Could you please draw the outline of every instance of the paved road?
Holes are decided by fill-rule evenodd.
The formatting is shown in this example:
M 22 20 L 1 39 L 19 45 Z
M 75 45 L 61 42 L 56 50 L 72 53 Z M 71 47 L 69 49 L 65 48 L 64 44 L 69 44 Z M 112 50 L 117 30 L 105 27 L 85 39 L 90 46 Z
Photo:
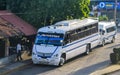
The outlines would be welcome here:
M 110 74 L 107 75 L 120 75 L 120 70 L 115 72 L 114 72 Z M 120 29 L 118 29 L 119 34 L 118 32 L 118 34 L 119 36 L 117 37 L 120 37 L 119 33 L 120 35 Z M 119 42 L 119 44 L 120 44 L 120 43 Z M 120 47 L 120 46 L 119 45 L 119 47 Z
M 109 65 L 110 65 L 111 62 L 110 61 L 109 54 L 113 52 L 112 50 L 115 46 L 116 47 L 120 46 L 120 39 L 118 38 L 115 43 L 111 44 L 108 44 L 103 47 L 98 47 L 92 50 L 94 51 L 89 54 L 91 55 L 81 55 L 72 59 L 68 61 L 67 62 L 64 66 L 60 67 L 51 66 L 41 65 L 34 65 L 32 64 L 24 68 L 19 70 L 20 71 L 16 71 L 9 74 L 7 75 L 88 75 L 93 72 L 97 70 L 101 69 Z M 120 34 L 117 35 L 120 36 Z
M 120 75 L 120 71 L 115 72 L 107 75 Z

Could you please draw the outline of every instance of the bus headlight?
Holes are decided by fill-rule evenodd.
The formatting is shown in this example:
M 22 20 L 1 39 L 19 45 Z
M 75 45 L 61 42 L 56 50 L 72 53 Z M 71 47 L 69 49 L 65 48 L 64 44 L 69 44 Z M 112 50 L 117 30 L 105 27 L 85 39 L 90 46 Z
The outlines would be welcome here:
M 32 55 L 36 55 L 36 53 L 34 52 L 32 52 Z

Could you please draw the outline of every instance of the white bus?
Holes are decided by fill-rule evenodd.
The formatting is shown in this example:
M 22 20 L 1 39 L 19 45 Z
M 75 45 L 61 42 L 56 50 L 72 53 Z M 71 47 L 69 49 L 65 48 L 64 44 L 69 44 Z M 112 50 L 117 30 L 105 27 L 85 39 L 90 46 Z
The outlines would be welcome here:
M 89 19 L 79 20 L 70 20 L 58 22 L 53 25 L 40 28 L 36 37 L 35 43 L 33 47 L 32 58 L 33 64 L 40 64 L 55 65 L 59 65 L 59 66 L 64 64 L 66 60 L 67 60 L 83 53 L 89 54 L 93 47 L 95 47 L 99 44 L 99 40 L 100 36 L 98 30 L 98 20 L 94 19 L 87 18 Z
M 98 29 L 99 27 L 100 37 L 101 35 L 100 39 L 100 43 L 103 47 L 106 43 L 114 43 L 115 41 L 117 30 L 117 28 L 115 22 L 113 22 L 101 21 L 100 23 L 99 21 Z

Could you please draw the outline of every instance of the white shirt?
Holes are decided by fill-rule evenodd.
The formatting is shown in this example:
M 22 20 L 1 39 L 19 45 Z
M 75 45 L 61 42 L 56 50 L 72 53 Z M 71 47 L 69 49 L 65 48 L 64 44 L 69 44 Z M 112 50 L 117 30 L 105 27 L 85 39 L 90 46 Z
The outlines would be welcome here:
M 21 45 L 19 44 L 17 44 L 17 54 L 20 49 L 21 51 Z

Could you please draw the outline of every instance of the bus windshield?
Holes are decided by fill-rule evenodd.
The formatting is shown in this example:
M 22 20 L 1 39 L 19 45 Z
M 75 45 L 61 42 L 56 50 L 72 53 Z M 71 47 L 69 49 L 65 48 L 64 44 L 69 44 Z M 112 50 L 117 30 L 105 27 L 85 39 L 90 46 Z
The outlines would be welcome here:
M 43 44 L 48 45 L 61 46 L 63 42 L 63 34 L 53 33 L 38 33 L 37 37 L 36 38 L 35 43 L 36 45 L 40 45 Z

